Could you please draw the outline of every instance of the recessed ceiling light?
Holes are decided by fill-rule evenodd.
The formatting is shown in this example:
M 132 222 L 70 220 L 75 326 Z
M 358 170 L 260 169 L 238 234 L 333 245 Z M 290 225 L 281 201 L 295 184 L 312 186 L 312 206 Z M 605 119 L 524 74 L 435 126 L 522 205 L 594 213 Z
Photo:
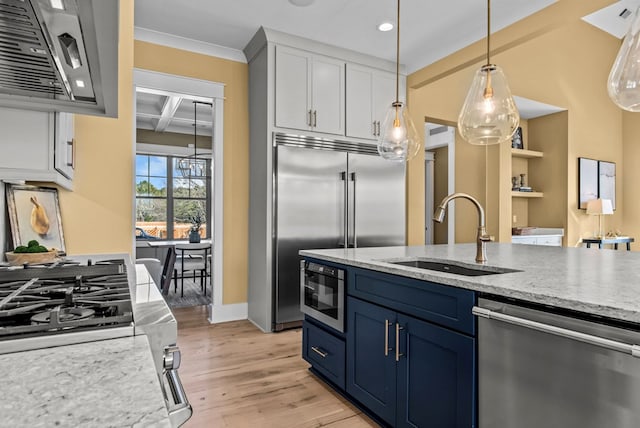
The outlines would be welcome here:
M 51 7 L 55 9 L 62 10 L 64 10 L 63 0 L 50 0 Z
M 79 79 L 75 81 L 77 87 L 82 88 L 86 87 L 85 86 L 85 82 L 82 80 Z
M 394 27 L 393 23 L 385 22 L 378 25 L 378 30 L 382 32 L 386 32 L 391 31 Z
M 314 3 L 316 1 L 314 0 L 288 0 L 290 4 L 301 7 L 305 7 L 310 5 Z

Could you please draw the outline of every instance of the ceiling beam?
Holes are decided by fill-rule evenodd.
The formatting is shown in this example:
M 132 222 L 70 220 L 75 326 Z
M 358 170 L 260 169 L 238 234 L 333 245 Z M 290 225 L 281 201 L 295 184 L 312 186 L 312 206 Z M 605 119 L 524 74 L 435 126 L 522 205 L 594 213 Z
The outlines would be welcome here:
M 155 129 L 156 132 L 163 132 L 165 131 L 175 115 L 176 112 L 182 101 L 182 97 L 174 95 L 167 97 L 163 106 L 161 112 L 158 122 Z

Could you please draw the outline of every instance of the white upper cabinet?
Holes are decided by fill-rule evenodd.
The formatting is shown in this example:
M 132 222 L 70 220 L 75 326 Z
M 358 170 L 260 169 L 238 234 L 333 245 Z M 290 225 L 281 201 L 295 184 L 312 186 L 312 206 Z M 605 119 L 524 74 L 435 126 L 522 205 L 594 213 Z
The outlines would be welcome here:
M 56 183 L 67 189 L 72 190 L 72 166 L 67 166 L 67 174 L 63 175 L 56 165 L 56 159 L 60 158 L 59 162 L 73 164 L 73 147 L 67 144 L 66 140 L 73 140 L 73 115 L 66 113 L 55 113 L 5 108 L 0 107 L 0 128 L 3 132 L 0 141 L 0 149 L 3 153 L 0 157 L 0 180 L 16 180 L 50 182 Z
M 70 113 L 61 112 L 55 114 L 55 130 L 54 153 L 54 166 L 57 171 L 69 179 L 73 179 L 75 164 L 75 151 L 74 128 L 74 115 Z
M 388 109 L 395 100 L 395 74 L 371 68 L 348 63 L 346 67 L 346 135 L 350 137 L 373 139 L 379 137 L 381 127 Z
M 283 46 L 276 46 L 275 99 L 275 126 L 279 127 L 313 131 L 332 134 L 344 135 L 344 128 L 345 81 L 344 72 L 345 62 L 335 59 Z

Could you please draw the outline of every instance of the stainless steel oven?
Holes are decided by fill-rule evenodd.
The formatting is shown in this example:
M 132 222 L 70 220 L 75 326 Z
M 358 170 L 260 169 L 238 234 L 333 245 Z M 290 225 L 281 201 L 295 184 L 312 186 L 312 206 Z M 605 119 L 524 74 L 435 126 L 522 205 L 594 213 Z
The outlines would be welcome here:
M 300 285 L 301 289 L 300 298 L 300 308 L 303 313 L 341 332 L 344 332 L 344 296 L 345 292 L 344 287 L 344 277 L 345 271 L 337 268 L 313 262 L 302 260 L 300 267 Z

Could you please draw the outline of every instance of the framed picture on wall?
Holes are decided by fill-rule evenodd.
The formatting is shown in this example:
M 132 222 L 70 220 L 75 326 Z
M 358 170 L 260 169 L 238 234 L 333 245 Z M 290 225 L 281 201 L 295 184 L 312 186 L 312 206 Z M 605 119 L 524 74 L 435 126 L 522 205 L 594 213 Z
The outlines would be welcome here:
M 66 252 L 61 220 L 57 189 L 43 187 L 20 185 L 9 185 L 7 189 L 7 204 L 14 247 L 27 245 L 30 240 L 37 240 L 41 245 L 51 249 L 56 249 L 60 253 Z
M 598 161 L 598 180 L 599 198 L 611 200 L 613 209 L 616 210 L 615 190 L 616 170 L 616 166 L 614 162 Z
M 594 159 L 582 158 L 578 158 L 578 184 L 579 188 L 578 195 L 578 208 L 587 210 L 587 202 L 593 199 L 598 199 L 598 161 Z

